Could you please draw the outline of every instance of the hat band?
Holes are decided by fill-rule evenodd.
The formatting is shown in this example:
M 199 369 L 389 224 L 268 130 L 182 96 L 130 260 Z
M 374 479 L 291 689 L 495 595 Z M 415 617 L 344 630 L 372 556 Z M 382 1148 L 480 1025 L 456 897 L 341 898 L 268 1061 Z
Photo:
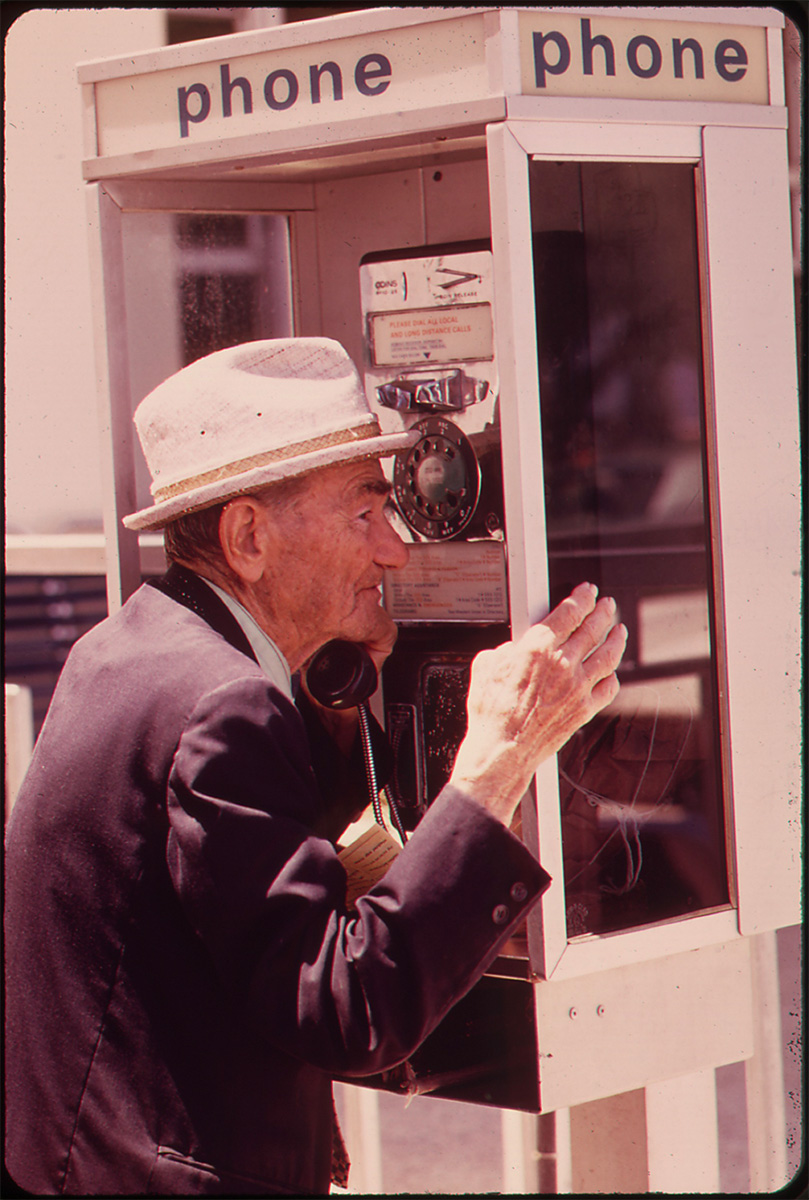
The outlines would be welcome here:
M 275 463 L 316 451 L 357 441 L 372 439 L 381 433 L 377 419 L 373 418 L 371 422 L 288 445 L 280 449 L 268 450 L 154 490 L 153 497 L 157 504 L 208 484 L 235 477 L 255 468 Z

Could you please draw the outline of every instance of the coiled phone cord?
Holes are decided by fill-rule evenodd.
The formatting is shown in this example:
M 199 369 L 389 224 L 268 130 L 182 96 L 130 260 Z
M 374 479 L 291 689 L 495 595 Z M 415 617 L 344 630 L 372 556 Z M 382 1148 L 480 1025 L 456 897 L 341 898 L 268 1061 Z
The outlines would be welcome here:
M 386 830 L 377 782 L 372 749 L 367 705 L 363 703 L 357 706 L 358 710 L 361 734 L 368 784 L 372 802 L 375 819 L 382 828 Z M 396 803 L 389 791 L 385 788 L 385 794 L 393 822 L 404 844 L 407 838 Z

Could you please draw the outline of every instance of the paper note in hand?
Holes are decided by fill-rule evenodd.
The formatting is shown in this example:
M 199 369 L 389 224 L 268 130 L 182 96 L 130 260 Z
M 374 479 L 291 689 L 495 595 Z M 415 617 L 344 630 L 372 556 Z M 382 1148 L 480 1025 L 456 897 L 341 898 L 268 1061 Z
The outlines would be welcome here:
M 352 844 L 340 850 L 338 856 L 346 871 L 348 877 L 346 901 L 347 907 L 354 908 L 356 899 L 376 883 L 386 872 L 398 854 L 401 848 L 391 835 L 381 828 L 378 824 L 374 824 Z

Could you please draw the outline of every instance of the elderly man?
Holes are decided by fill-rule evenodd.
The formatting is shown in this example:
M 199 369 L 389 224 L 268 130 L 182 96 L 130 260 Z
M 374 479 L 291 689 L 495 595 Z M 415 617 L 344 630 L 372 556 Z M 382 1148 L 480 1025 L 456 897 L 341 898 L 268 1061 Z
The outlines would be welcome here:
M 40 1194 L 324 1194 L 340 1163 L 333 1153 L 332 1077 L 371 1074 L 403 1061 L 477 980 L 550 879 L 507 827 L 537 765 L 614 696 L 626 630 L 615 624 L 614 605 L 585 583 L 520 641 L 483 654 L 475 661 L 469 697 L 469 728 L 447 785 L 382 880 L 346 910 L 346 877 L 334 844 L 359 807 L 351 758 L 357 713 L 326 713 L 301 694 L 293 678 L 317 648 L 336 636 L 367 644 L 379 664 L 392 647 L 396 632 L 379 602 L 382 571 L 403 566 L 408 552 L 386 517 L 389 490 L 378 460 L 406 443 L 408 435 L 383 435 L 368 409 L 356 371 L 340 345 L 325 339 L 287 339 L 222 350 L 174 375 L 142 402 L 135 419 L 153 479 L 153 505 L 126 520 L 133 529 L 164 528 L 171 569 L 77 643 L 64 668 L 9 825 L 6 874 L 7 1166 L 21 1187 Z

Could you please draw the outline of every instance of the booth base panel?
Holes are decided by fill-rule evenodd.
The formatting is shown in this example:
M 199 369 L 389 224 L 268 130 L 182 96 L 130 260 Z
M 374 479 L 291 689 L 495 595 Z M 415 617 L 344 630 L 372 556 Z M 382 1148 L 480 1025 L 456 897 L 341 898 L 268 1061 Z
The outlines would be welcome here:
M 529 1113 L 551 1112 L 749 1058 L 753 1050 L 752 1003 L 748 941 L 742 939 L 566 980 L 542 981 L 528 977 L 528 960 L 501 959 L 502 973 L 485 975 L 406 1062 L 384 1073 L 346 1082 L 409 1096 L 426 1095 Z
M 537 1043 L 534 1010 L 533 986 L 526 980 L 484 976 L 466 996 L 453 1007 L 438 1027 L 406 1062 L 385 1073 L 344 1082 L 411 1096 L 425 1094 L 463 1102 L 538 1113 Z

